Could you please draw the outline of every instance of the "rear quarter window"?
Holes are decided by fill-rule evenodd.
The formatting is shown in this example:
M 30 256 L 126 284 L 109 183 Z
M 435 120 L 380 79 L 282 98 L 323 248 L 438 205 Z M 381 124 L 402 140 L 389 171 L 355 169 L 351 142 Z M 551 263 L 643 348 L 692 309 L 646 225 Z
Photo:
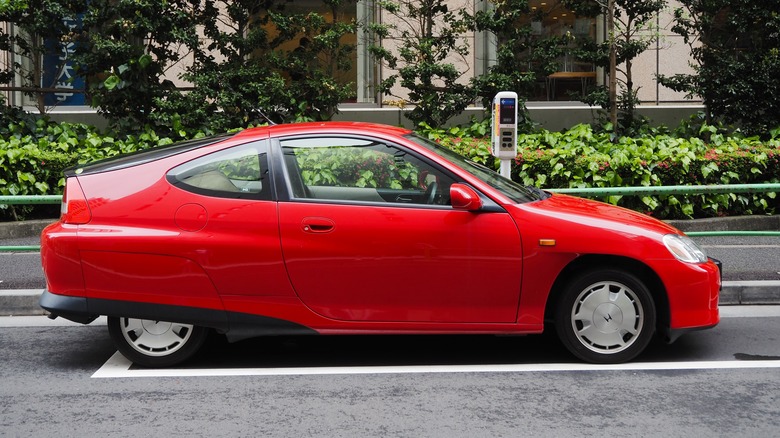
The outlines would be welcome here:
M 208 196 L 232 198 L 271 199 L 270 179 L 268 174 L 267 145 L 264 141 L 237 146 L 203 156 L 178 166 L 168 172 L 167 178 L 170 183 L 183 190 Z

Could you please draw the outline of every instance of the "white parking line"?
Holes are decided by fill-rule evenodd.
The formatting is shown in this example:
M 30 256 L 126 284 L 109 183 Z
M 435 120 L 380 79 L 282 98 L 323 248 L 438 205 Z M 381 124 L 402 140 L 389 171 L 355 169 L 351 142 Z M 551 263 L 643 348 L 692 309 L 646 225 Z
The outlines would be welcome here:
M 0 317 L 0 328 L 8 328 L 39 327 L 82 327 L 85 325 L 60 318 L 53 320 L 45 316 L 41 315 L 39 316 L 12 316 Z M 98 317 L 96 320 L 89 324 L 89 326 L 103 326 L 107 325 L 107 317 Z
M 780 368 L 780 360 L 730 361 L 651 362 L 608 365 L 598 365 L 579 363 L 529 364 L 505 365 L 453 365 L 330 367 L 257 368 L 183 369 L 131 369 L 132 363 L 117 351 L 98 371 L 93 374 L 91 378 L 191 377 L 277 376 L 340 375 L 420 374 L 425 373 L 437 374 L 450 373 L 514 373 L 537 372 L 558 372 L 627 371 L 694 370 Z
M 704 249 L 771 249 L 780 248 L 780 245 L 766 244 L 757 244 L 749 245 L 739 244 L 737 245 L 700 245 Z

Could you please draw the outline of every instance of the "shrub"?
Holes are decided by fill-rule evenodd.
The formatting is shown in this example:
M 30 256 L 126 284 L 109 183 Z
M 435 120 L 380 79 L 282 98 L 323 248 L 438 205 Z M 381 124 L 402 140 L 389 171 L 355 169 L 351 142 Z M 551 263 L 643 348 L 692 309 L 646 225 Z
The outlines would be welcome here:
M 518 153 L 512 168 L 512 179 L 521 183 L 547 189 L 557 188 L 621 187 L 776 183 L 780 182 L 780 128 L 771 132 L 771 140 L 764 142 L 757 137 L 744 137 L 737 132 L 727 133 L 722 126 L 696 125 L 698 136 L 690 136 L 692 126 L 684 125 L 671 135 L 666 128 L 647 129 L 642 137 L 621 137 L 616 140 L 610 131 L 595 131 L 590 125 L 578 125 L 564 132 L 539 131 L 531 134 L 519 134 Z M 749 214 L 774 214 L 780 210 L 780 203 L 775 193 L 738 193 L 734 194 L 619 196 L 598 197 L 603 201 L 635 210 L 663 219 L 694 218 Z M 494 169 L 498 169 L 498 160 L 491 155 L 490 140 L 488 136 L 490 122 L 486 120 L 448 129 L 435 129 L 423 124 L 418 132 L 460 154 Z
M 772 131 L 770 140 L 724 133 L 722 129 L 704 124 L 700 128 L 698 137 L 673 135 L 663 129 L 649 130 L 643 138 L 622 137 L 614 140 L 610 132 L 595 132 L 589 125 L 579 125 L 560 133 L 545 131 L 519 135 L 518 153 L 512 171 L 513 180 L 542 188 L 570 188 L 775 183 L 780 182 L 780 129 Z M 171 138 L 159 136 L 149 129 L 137 135 L 117 138 L 99 133 L 95 128 L 80 124 L 52 124 L 42 119 L 36 121 L 19 120 L 4 127 L 7 133 L 0 141 L 0 195 L 37 195 L 61 193 L 63 182 L 62 172 L 65 167 L 175 142 Z M 601 197 L 604 201 L 636 210 L 661 218 L 692 218 L 747 214 L 775 214 L 780 207 L 776 193 L 738 193 L 734 194 L 618 196 Z M 473 121 L 468 125 L 443 129 L 421 124 L 419 133 L 475 161 L 497 170 L 499 162 L 490 153 L 489 121 Z M 307 176 L 311 183 L 328 184 L 340 179 L 364 180 L 367 185 L 403 186 L 416 179 L 401 169 L 391 175 L 382 175 L 376 169 L 366 168 L 353 175 L 342 174 L 341 160 L 354 159 L 337 155 L 321 157 L 316 155 L 301 157 L 315 172 Z M 0 206 L 0 219 L 22 219 L 36 214 L 29 206 Z
M 423 122 L 437 126 L 445 124 L 449 119 L 463 111 L 476 97 L 472 87 L 463 83 L 464 72 L 452 59 L 464 59 L 470 52 L 466 35 L 471 25 L 471 18 L 463 8 L 450 10 L 448 2 L 441 0 L 378 1 L 381 11 L 390 17 L 389 24 L 375 23 L 369 26 L 369 30 L 379 44 L 373 45 L 370 49 L 375 59 L 385 62 L 388 67 L 397 71 L 382 80 L 378 87 L 385 93 L 394 96 L 396 85 L 408 90 L 408 98 L 415 106 L 404 115 L 416 124 Z M 404 96 L 395 95 L 405 101 Z
M 417 133 L 440 144 L 473 161 L 487 166 L 494 169 L 498 169 L 498 162 L 496 158 L 492 156 L 490 141 L 488 135 L 490 131 L 490 120 L 479 121 L 472 119 L 470 124 L 448 128 L 434 128 L 425 123 L 421 123 L 418 128 Z
M 750 134 L 766 135 L 770 129 L 780 123 L 780 83 L 777 79 L 777 71 L 780 67 L 780 16 L 777 2 L 759 2 L 748 0 L 679 0 L 674 12 L 675 19 L 671 30 L 682 37 L 684 42 L 690 46 L 693 74 L 681 74 L 659 77 L 660 83 L 674 90 L 701 97 L 710 115 L 729 124 L 737 124 Z
M 148 130 L 136 136 L 127 136 L 122 139 L 100 134 L 94 127 L 82 124 L 53 124 L 42 118 L 35 121 L 22 120 L 5 126 L 6 134 L 0 138 L 0 195 L 43 195 L 60 194 L 64 185 L 63 169 L 74 165 L 98 160 L 122 153 L 128 153 L 155 146 L 169 144 L 173 142 L 170 138 L 160 138 L 153 131 Z M 48 206 L 0 205 L 0 219 L 11 219 L 16 220 L 48 214 L 51 218 L 51 210 Z
M 638 138 L 622 137 L 614 144 L 607 133 L 595 133 L 588 125 L 578 125 L 563 133 L 544 132 L 521 136 L 512 178 L 525 184 L 545 188 L 573 188 L 770 183 L 780 183 L 780 138 L 762 142 L 757 138 L 726 137 L 721 134 L 713 135 L 708 143 L 698 138 L 684 138 L 663 134 Z M 602 198 L 606 202 L 627 207 L 661 218 L 686 218 L 746 214 L 773 214 L 780 206 L 774 193 L 756 194 L 740 193 L 734 194 L 681 195 L 614 196 Z

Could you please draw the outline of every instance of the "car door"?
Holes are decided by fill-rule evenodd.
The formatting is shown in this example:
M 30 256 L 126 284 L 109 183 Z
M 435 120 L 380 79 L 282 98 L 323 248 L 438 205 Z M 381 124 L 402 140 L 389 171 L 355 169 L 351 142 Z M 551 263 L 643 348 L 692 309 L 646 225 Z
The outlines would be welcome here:
M 456 180 L 449 172 L 402 147 L 371 138 L 310 136 L 280 139 L 280 143 L 290 200 L 279 204 L 280 234 L 285 262 L 291 282 L 300 299 L 313 311 L 328 318 L 351 321 L 459 322 L 513 322 L 516 318 L 521 278 L 521 245 L 517 228 L 510 216 L 499 208 L 495 211 L 473 212 L 454 210 L 449 203 L 449 188 Z

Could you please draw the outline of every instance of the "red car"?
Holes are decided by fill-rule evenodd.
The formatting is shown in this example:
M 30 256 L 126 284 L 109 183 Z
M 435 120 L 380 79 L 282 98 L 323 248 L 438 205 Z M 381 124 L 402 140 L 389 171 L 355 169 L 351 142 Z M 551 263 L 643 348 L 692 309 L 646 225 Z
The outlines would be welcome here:
M 225 335 L 231 341 L 257 336 L 312 334 L 533 334 L 554 326 L 563 344 L 579 359 L 596 363 L 615 363 L 634 359 L 657 333 L 672 341 L 684 331 L 715 326 L 719 321 L 720 267 L 679 230 L 645 215 L 597 202 L 521 186 L 402 128 L 358 123 L 306 123 L 254 128 L 237 134 L 201 139 L 123 156 L 67 170 L 61 220 L 42 232 L 41 258 L 48 286 L 39 303 L 52 314 L 85 324 L 106 314 L 111 335 L 121 353 L 140 366 L 169 366 L 186 360 L 202 345 L 209 329 Z

